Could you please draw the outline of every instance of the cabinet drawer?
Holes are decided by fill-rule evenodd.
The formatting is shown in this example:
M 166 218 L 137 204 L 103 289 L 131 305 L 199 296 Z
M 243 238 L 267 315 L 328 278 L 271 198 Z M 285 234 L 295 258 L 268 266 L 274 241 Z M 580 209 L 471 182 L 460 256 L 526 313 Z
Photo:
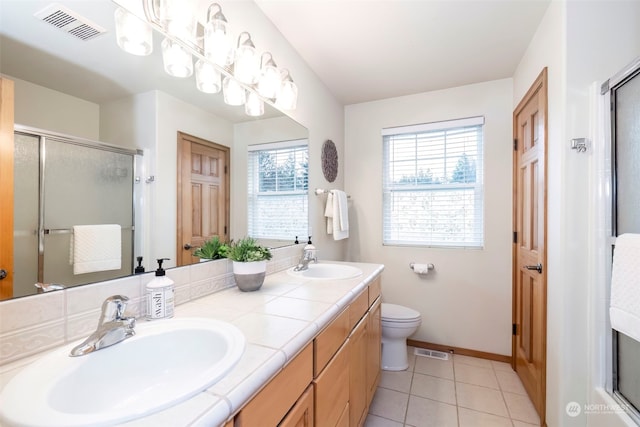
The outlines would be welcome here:
M 368 289 L 365 287 L 349 306 L 349 330 L 352 330 L 364 315 L 367 311 L 369 306 L 368 299 Z
M 371 306 L 378 297 L 380 296 L 381 292 L 381 278 L 379 275 L 375 280 L 370 283 L 368 289 L 369 289 L 368 294 L 368 306 Z
M 346 342 L 314 382 L 315 394 L 315 425 L 323 427 L 332 427 L 337 425 L 349 400 L 349 369 L 350 355 L 348 342 Z
M 311 384 L 304 393 L 298 400 L 294 406 L 279 425 L 278 427 L 312 427 L 314 420 L 314 386 Z
M 314 340 L 314 358 L 313 373 L 315 378 L 319 375 L 336 352 L 342 346 L 348 335 L 350 330 L 349 325 L 349 309 L 345 309 L 342 313 L 327 326 Z
M 309 344 L 242 409 L 236 418 L 236 427 L 277 426 L 312 381 L 313 353 L 311 344 Z

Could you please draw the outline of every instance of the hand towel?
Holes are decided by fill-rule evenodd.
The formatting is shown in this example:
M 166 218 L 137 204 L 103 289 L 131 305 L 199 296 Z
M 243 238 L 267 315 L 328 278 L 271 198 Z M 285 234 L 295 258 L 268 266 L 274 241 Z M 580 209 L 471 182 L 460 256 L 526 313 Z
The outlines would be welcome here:
M 72 239 L 73 251 L 73 269 L 75 275 L 93 272 L 111 270 L 119 270 L 121 267 L 121 229 L 120 225 L 114 224 L 101 224 L 99 225 L 89 225 L 73 226 L 73 235 Z
M 348 200 L 347 195 L 344 191 L 338 190 L 334 190 L 334 203 L 337 201 L 338 205 L 340 228 L 341 231 L 349 231 L 348 212 Z
M 332 221 L 333 231 L 332 233 L 335 240 L 341 240 L 349 237 L 348 222 L 347 199 L 346 195 L 347 194 L 339 190 L 331 190 L 333 203 Z M 347 227 L 343 230 L 343 223 Z M 341 205 L 343 206 L 341 211 Z M 347 218 L 343 221 L 343 218 Z
M 610 316 L 612 328 L 640 342 L 640 264 L 638 260 L 640 256 L 640 234 L 622 234 L 616 238 L 613 260 L 611 287 Z
M 327 201 L 324 214 L 327 219 L 327 234 L 331 235 L 333 232 L 333 195 L 330 191 L 327 195 Z

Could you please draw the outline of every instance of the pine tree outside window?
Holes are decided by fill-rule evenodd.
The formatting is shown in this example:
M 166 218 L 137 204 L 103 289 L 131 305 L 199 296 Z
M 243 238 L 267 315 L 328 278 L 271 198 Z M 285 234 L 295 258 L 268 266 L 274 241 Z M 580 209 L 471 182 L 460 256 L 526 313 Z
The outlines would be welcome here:
M 465 119 L 383 129 L 383 244 L 434 247 L 482 248 L 484 244 L 483 167 L 483 116 Z
M 296 236 L 307 236 L 308 232 L 308 146 L 307 139 L 249 146 L 248 161 L 248 235 L 256 238 L 293 241 Z

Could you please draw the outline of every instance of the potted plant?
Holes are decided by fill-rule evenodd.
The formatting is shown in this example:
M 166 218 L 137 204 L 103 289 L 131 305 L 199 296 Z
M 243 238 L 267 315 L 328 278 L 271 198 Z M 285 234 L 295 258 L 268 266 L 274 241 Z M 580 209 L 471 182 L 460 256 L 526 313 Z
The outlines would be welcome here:
M 213 236 L 212 238 L 204 242 L 203 245 L 198 248 L 193 252 L 193 256 L 199 257 L 202 260 L 213 260 L 217 259 L 226 258 L 229 247 L 228 245 L 220 240 L 218 236 Z
M 266 261 L 271 259 L 272 255 L 269 248 L 259 245 L 255 239 L 250 237 L 246 237 L 234 242 L 232 241 L 229 245 L 226 256 L 233 261 L 233 270 L 236 284 L 240 290 L 246 292 L 258 290 L 262 286 L 266 273 Z

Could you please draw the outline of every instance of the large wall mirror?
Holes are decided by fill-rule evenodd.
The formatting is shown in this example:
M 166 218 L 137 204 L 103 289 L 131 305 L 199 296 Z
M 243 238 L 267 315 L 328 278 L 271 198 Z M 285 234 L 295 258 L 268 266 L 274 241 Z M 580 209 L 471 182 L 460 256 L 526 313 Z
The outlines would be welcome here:
M 91 160 L 101 165 L 111 161 L 108 173 L 101 172 L 101 179 L 111 182 L 122 180 L 126 175 L 132 179 L 134 238 L 127 259 L 118 276 L 131 274 L 137 256 L 142 256 L 147 271 L 153 270 L 156 258 L 169 258 L 168 267 L 176 266 L 182 242 L 177 242 L 178 212 L 178 150 L 180 134 L 228 150 L 229 169 L 228 204 L 230 221 L 226 235 L 231 239 L 247 236 L 247 149 L 252 145 L 308 140 L 308 130 L 271 105 L 265 105 L 265 114 L 259 117 L 247 117 L 243 106 L 226 106 L 222 94 L 207 94 L 197 90 L 194 76 L 182 79 L 170 76 L 164 72 L 160 45 L 163 37 L 155 33 L 153 53 L 148 56 L 135 56 L 122 51 L 116 44 L 114 17 L 117 5 L 110 0 L 72 1 L 0 0 L 0 75 L 15 81 L 15 122 L 27 129 L 42 129 L 45 134 L 70 136 L 82 140 L 103 142 L 133 155 L 123 161 L 110 151 L 111 160 Z M 41 12 L 53 5 L 87 21 L 105 33 L 83 40 L 43 21 Z M 48 181 L 41 183 L 22 166 L 17 167 L 15 201 L 32 214 L 38 208 L 18 200 L 26 191 L 28 184 L 34 192 L 39 185 L 52 188 Z M 109 191 L 80 178 L 58 177 L 59 194 L 78 192 L 82 196 Z M 69 237 L 57 236 L 60 241 L 55 250 L 62 256 L 53 265 L 69 264 Z M 232 23 L 235 16 L 241 16 L 245 2 L 230 2 L 224 5 L 226 18 Z M 68 169 L 77 169 L 73 152 L 62 147 L 59 156 Z M 91 283 L 105 278 L 78 274 L 64 286 Z M 271 240 L 265 243 L 272 247 L 293 243 L 295 235 L 288 239 Z M 16 297 L 36 293 L 36 287 L 29 283 L 29 289 L 11 293 Z M 20 271 L 38 270 L 38 266 L 21 261 Z M 34 141 L 27 149 L 36 152 L 41 150 Z M 53 261 L 40 259 L 40 268 Z M 258 46 L 258 50 L 267 50 L 268 46 Z

